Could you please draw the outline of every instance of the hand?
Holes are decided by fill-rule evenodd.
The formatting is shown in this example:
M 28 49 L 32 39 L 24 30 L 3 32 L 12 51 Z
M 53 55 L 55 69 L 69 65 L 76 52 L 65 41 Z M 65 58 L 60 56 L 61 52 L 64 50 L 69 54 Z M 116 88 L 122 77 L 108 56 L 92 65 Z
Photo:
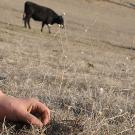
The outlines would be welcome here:
M 4 120 L 4 118 L 8 120 L 15 121 L 19 121 L 26 122 L 30 124 L 36 125 L 37 127 L 41 127 L 46 124 L 49 123 L 50 119 L 50 110 L 43 104 L 37 100 L 32 98 L 33 99 L 25 99 L 17 98 L 10 96 L 8 96 L 4 94 L 0 91 L 0 121 Z M 38 114 L 40 116 L 41 120 L 39 119 L 35 116 L 32 114 Z

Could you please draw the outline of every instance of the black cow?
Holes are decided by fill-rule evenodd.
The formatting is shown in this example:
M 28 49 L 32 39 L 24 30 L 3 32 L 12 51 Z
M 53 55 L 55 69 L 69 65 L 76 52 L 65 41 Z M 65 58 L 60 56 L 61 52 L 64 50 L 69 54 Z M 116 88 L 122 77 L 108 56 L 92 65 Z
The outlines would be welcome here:
M 44 25 L 47 25 L 49 32 L 50 33 L 51 33 L 50 29 L 50 25 L 52 25 L 56 23 L 57 24 L 59 24 L 59 27 L 64 28 L 64 21 L 63 17 L 57 14 L 56 12 L 49 8 L 42 6 L 39 5 L 32 2 L 26 1 L 28 2 L 25 2 L 24 8 L 24 12 L 23 16 L 24 24 L 25 28 L 27 28 L 27 23 L 30 30 L 31 28 L 30 23 L 30 19 L 32 18 L 37 21 L 41 21 L 42 22 L 42 26 L 41 31 L 42 33 Z

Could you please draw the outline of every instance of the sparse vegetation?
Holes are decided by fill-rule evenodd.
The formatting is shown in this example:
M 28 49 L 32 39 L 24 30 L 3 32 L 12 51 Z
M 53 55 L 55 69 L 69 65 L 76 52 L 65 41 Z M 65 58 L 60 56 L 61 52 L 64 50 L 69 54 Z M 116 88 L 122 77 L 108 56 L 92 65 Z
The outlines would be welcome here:
M 135 48 L 134 39 L 134 20 L 135 16 L 130 9 L 126 9 L 126 15 L 123 16 L 124 9 L 122 8 L 123 13 L 115 4 L 111 9 L 111 13 L 104 14 L 104 10 L 109 8 L 101 2 L 100 10 L 96 9 L 92 12 L 90 9 L 83 11 L 83 5 L 79 4 L 80 1 L 73 3 L 72 8 L 74 12 L 70 16 L 67 9 L 66 25 L 66 29 L 62 31 L 54 26 L 52 29 L 52 33 L 50 36 L 45 29 L 41 34 L 37 24 L 33 22 L 34 26 L 33 30 L 25 30 L 20 22 L 23 2 L 16 0 L 13 3 L 17 6 L 9 5 L 9 0 L 6 1 L 1 1 L 0 13 L 1 17 L 0 22 L 0 87 L 5 93 L 19 97 L 32 97 L 39 98 L 42 102 L 47 104 L 51 110 L 52 118 L 51 123 L 42 129 L 38 129 L 24 124 L 25 123 L 16 123 L 4 121 L 1 125 L 1 135 L 17 134 L 22 135 L 71 135 L 135 135 L 135 99 L 134 101 L 135 93 L 135 58 L 134 49 L 129 48 Z M 61 1 L 59 4 L 62 9 L 64 9 L 71 6 L 70 0 L 66 5 Z M 57 4 L 50 1 L 46 1 L 48 5 L 50 4 L 55 7 Z M 90 10 L 93 18 L 88 18 L 88 15 L 83 16 L 86 12 L 90 14 Z M 115 18 L 121 20 L 121 25 L 117 25 Z M 128 20 L 128 18 L 133 19 L 123 23 L 123 18 Z M 96 16 L 96 12 L 98 12 L 99 21 L 97 18 L 92 20 Z M 111 21 L 106 22 L 108 16 L 111 16 Z M 10 15 L 10 16 L 7 20 L 3 14 Z M 86 8 L 88 3 L 83 3 Z M 81 8 L 82 13 L 78 12 Z M 117 10 L 113 10 L 114 6 Z M 128 22 L 129 26 L 125 25 Z M 43 2 L 42 0 L 38 2 Z

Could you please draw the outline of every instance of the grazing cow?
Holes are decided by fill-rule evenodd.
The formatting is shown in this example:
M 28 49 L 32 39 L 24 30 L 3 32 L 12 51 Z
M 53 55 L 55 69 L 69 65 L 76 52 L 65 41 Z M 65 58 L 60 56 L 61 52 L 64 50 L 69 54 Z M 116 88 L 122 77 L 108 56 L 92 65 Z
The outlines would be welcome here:
M 31 28 L 30 23 L 30 19 L 32 18 L 37 21 L 41 21 L 42 22 L 41 33 L 43 30 L 44 25 L 47 25 L 49 32 L 50 33 L 51 33 L 50 29 L 50 25 L 57 24 L 59 24 L 59 27 L 64 28 L 64 21 L 63 17 L 57 14 L 56 12 L 49 8 L 42 6 L 39 5 L 32 2 L 26 1 L 28 2 L 25 2 L 24 8 L 24 12 L 23 16 L 24 24 L 25 28 L 27 28 L 27 23 L 30 30 Z

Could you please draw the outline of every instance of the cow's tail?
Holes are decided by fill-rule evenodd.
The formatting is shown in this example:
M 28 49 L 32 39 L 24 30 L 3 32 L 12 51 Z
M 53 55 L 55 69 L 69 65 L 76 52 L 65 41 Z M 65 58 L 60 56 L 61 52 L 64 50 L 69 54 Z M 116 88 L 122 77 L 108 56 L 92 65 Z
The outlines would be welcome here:
M 25 1 L 24 7 L 23 20 L 23 22 L 26 18 L 26 12 L 28 3 L 26 2 Z
M 26 17 L 25 11 L 23 14 L 23 19 L 22 20 L 24 21 Z

